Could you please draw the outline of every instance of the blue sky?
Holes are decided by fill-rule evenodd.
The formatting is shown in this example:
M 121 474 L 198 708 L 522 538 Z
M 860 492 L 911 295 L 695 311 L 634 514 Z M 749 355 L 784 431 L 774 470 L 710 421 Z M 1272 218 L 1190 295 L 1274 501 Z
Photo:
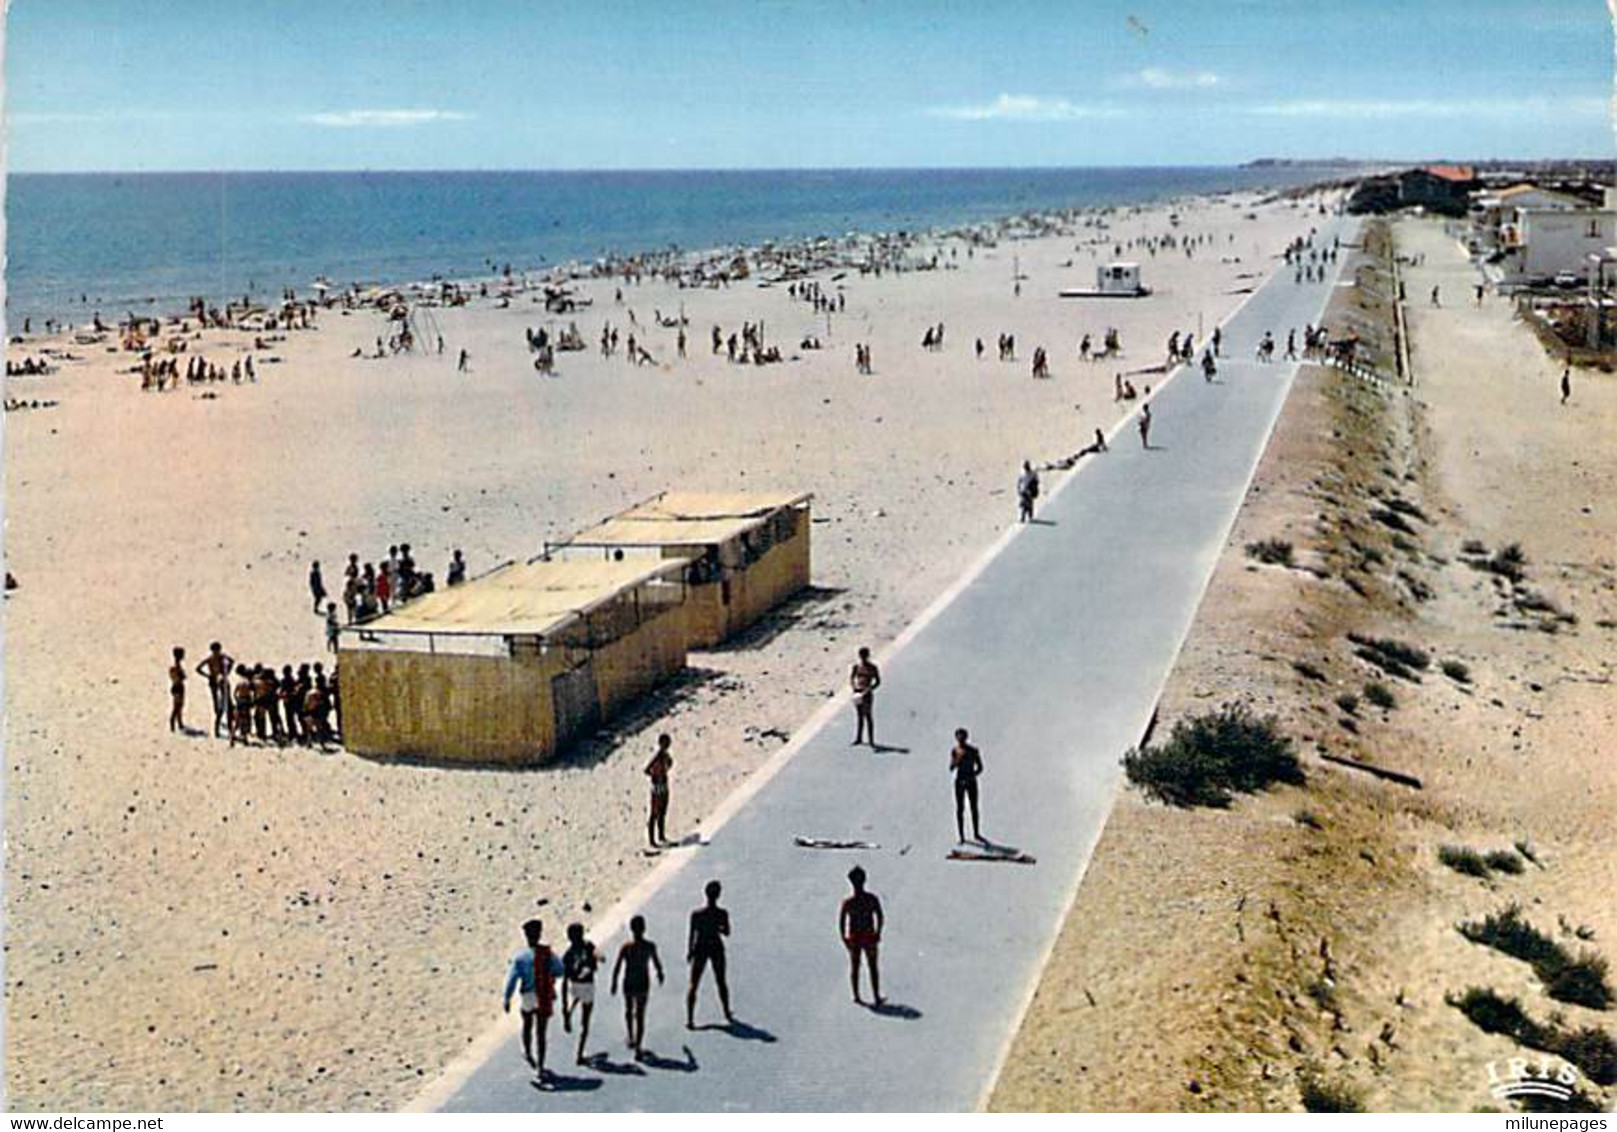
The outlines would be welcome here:
M 1092 165 L 1231 163 L 1261 156 L 1479 157 L 1610 156 L 1613 31 L 1601 0 L 1358 0 L 1005 0 L 763 0 L 732 2 L 310 0 L 11 0 L 5 44 L 8 157 L 13 170 L 408 169 Z

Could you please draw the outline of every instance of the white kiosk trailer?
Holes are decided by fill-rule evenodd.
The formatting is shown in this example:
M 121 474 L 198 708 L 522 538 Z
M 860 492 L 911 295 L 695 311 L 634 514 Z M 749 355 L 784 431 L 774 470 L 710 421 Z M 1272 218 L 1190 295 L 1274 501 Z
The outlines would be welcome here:
M 1059 295 L 1064 298 L 1134 298 L 1148 296 L 1152 291 L 1141 283 L 1140 264 L 1134 262 L 1114 261 L 1097 267 L 1095 288 L 1071 288 L 1060 290 Z

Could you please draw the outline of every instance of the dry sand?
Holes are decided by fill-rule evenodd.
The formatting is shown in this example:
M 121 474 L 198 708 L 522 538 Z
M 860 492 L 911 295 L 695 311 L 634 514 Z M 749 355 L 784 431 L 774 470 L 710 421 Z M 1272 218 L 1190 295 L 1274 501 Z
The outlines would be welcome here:
M 7 422 L 8 566 L 22 586 L 7 598 L 8 1080 L 12 1105 L 27 1109 L 389 1109 L 405 1102 L 495 1017 L 505 964 L 538 900 L 553 932 L 589 907 L 600 910 L 644 873 L 641 767 L 658 730 L 676 736 L 672 831 L 688 832 L 834 690 L 858 645 L 887 642 L 1012 519 L 1018 462 L 1069 454 L 1117 418 L 1111 366 L 1078 364 L 1077 338 L 1120 325 L 1129 369 L 1157 364 L 1169 331 L 1213 325 L 1310 217 L 1285 203 L 1245 220 L 1245 199 L 1182 205 L 1182 232 L 1216 232 L 1212 250 L 1142 259 L 1156 296 L 1137 302 L 1062 302 L 1057 287 L 1092 281 L 1094 257 L 1055 237 L 958 254 L 959 270 L 846 280 L 847 305 L 822 353 L 766 369 L 728 365 L 706 352 L 709 327 L 762 319 L 785 348 L 825 323 L 777 287 L 682 292 L 664 284 L 630 287 L 619 309 L 608 281 L 585 285 L 596 305 L 577 319 L 592 347 L 605 317 L 621 327 L 684 303 L 692 324 L 691 358 L 674 362 L 673 331 L 651 331 L 655 368 L 567 353 L 555 379 L 533 373 L 522 328 L 563 325 L 528 303 L 440 312 L 446 356 L 381 362 L 348 358 L 383 330 L 376 312 L 324 313 L 319 331 L 292 334 L 253 385 L 142 394 L 125 356 L 78 348 L 86 360 L 50 377 L 9 380 L 11 396 L 58 398 L 60 408 L 11 414 Z M 688 676 L 553 767 L 523 774 L 400 766 L 299 749 L 230 750 L 221 740 L 169 736 L 164 671 L 171 644 L 185 644 L 194 665 L 212 638 L 247 663 L 315 660 L 323 639 L 304 590 L 309 559 L 320 558 L 332 589 L 350 549 L 374 560 L 402 540 L 440 577 L 452 547 L 463 548 L 475 574 L 662 489 L 754 486 L 815 491 L 815 592 L 737 649 L 694 655 Z M 1115 238 L 1170 231 L 1163 207 L 1111 218 Z M 212 331 L 192 349 L 228 362 L 249 338 Z M 1036 344 L 1051 350 L 1053 381 L 1030 381 L 1028 363 Z M 206 688 L 192 678 L 188 722 L 207 725 Z M 873 343 L 875 377 L 854 374 L 853 342 Z M 1019 361 L 991 360 L 999 331 L 1016 333 Z M 944 320 L 946 351 L 922 352 L 922 329 Z M 1020 299 L 1011 293 L 1013 255 L 1026 276 Z M 459 348 L 471 350 L 473 373 L 453 372 Z M 974 337 L 987 340 L 989 359 L 973 361 Z
M 1440 284 L 1451 307 L 1410 306 L 1416 389 L 1375 388 L 1330 370 L 1303 369 L 1163 699 L 1162 731 L 1183 715 L 1238 698 L 1276 715 L 1302 751 L 1310 783 L 1238 801 L 1229 812 L 1168 810 L 1127 789 L 1119 798 L 994 1100 L 996 1109 L 1299 1109 L 1306 1080 L 1341 1089 L 1369 1110 L 1513 1108 L 1488 1094 L 1487 1062 L 1539 1054 L 1477 1029 L 1444 996 L 1481 986 L 1518 1000 L 1531 1017 L 1617 1033 L 1617 1016 L 1551 1000 L 1526 964 L 1466 941 L 1454 927 L 1518 901 L 1530 921 L 1572 951 L 1617 952 L 1617 902 L 1610 897 L 1617 790 L 1617 561 L 1617 379 L 1579 372 L 1571 406 L 1558 404 L 1558 366 L 1496 296 L 1478 308 L 1469 299 L 1476 273 L 1436 223 L 1404 221 L 1396 229 L 1400 252 L 1427 259 L 1406 275 L 1411 297 Z M 1412 641 L 1434 656 L 1419 684 L 1381 676 L 1399 702 L 1385 713 L 1363 702 L 1362 686 L 1381 675 L 1353 655 L 1348 631 Z M 1523 595 L 1462 561 L 1470 539 L 1494 549 L 1518 541 L 1528 556 L 1526 585 L 1577 617 L 1576 623 L 1517 606 Z M 1440 845 L 1510 852 L 1519 841 L 1539 860 L 1479 881 L 1438 863 Z M 1323 763 L 1322 752 L 1400 769 L 1424 779 L 1419 792 Z M 1255 565 L 1241 548 L 1271 536 L 1295 543 L 1298 569 Z M 1369 515 L 1395 495 L 1423 510 L 1405 535 Z M 1468 666 L 1468 683 L 1437 670 L 1448 659 Z M 1584 1084 L 1585 1096 L 1609 1107 L 1614 1093 Z M 1342 303 L 1330 320 L 1370 319 Z M 1334 702 L 1347 693 L 1362 697 L 1351 715 Z

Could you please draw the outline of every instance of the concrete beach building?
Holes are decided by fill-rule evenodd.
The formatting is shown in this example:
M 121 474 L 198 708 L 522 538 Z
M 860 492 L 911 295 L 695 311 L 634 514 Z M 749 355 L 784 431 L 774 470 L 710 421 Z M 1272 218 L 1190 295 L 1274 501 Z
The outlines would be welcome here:
M 461 586 L 429 594 L 379 618 L 343 629 L 339 645 L 344 743 L 349 750 L 363 754 L 489 764 L 539 764 L 635 698 L 685 666 L 683 564 L 639 557 L 633 560 L 507 563 Z
M 810 583 L 810 494 L 667 492 L 618 514 L 562 543 L 547 547 L 547 554 L 567 560 L 589 559 L 630 562 L 679 560 L 686 594 L 684 613 L 688 645 L 711 648 L 753 623 Z

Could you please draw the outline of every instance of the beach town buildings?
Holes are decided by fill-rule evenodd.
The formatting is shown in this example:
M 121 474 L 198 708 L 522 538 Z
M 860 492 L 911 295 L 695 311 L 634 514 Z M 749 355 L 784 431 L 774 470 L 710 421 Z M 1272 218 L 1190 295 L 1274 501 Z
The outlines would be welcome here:
M 1476 171 L 1472 166 L 1443 164 L 1407 169 L 1400 172 L 1366 178 L 1358 183 L 1349 197 L 1346 210 L 1354 214 L 1379 214 L 1407 208 L 1420 208 L 1433 213 L 1456 217 L 1465 217 L 1471 203 L 1471 194 L 1479 185 Z

